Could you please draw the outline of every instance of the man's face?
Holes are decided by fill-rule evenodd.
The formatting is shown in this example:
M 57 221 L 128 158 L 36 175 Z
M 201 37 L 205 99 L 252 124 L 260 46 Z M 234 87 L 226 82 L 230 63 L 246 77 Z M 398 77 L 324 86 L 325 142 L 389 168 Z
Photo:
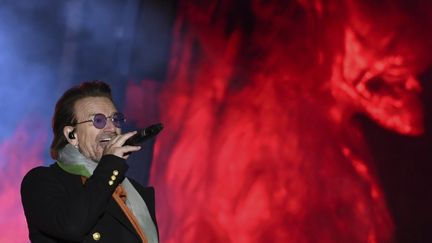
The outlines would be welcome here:
M 104 149 L 108 142 L 106 139 L 111 138 L 121 133 L 120 128 L 115 127 L 111 120 L 107 118 L 106 126 L 101 129 L 95 128 L 92 122 L 86 122 L 81 124 L 77 124 L 75 130 L 75 134 L 78 144 L 79 151 L 86 157 L 96 162 L 97 162 L 101 159 Z M 117 110 L 111 100 L 105 97 L 87 97 L 76 101 L 74 108 L 75 115 L 78 123 L 84 121 L 91 120 L 97 113 L 103 114 L 107 117 L 112 116 Z
M 332 81 L 337 90 L 342 90 L 344 94 L 348 96 L 351 103 L 354 104 L 380 125 L 390 130 L 407 135 L 419 135 L 423 133 L 423 108 L 420 99 L 420 93 L 422 88 L 419 81 L 415 78 L 421 71 L 424 65 L 419 56 L 407 49 L 397 49 L 396 55 L 388 53 L 385 55 L 379 52 L 379 50 L 366 48 L 350 28 L 346 29 L 345 44 L 345 53 L 333 67 L 333 74 Z

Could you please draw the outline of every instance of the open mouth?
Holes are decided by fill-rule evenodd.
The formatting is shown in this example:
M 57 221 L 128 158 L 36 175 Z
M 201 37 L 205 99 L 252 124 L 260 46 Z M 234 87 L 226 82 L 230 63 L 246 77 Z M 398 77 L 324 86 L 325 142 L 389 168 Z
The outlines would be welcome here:
M 100 147 L 105 147 L 111 140 L 111 139 L 109 136 L 108 138 L 104 138 L 99 141 L 99 144 L 102 146 Z

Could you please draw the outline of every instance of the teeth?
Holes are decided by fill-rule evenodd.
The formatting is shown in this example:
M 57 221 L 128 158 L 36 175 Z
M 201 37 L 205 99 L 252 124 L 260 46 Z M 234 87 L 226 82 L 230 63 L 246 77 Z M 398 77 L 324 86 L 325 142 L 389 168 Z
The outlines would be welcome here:
M 107 142 L 111 140 L 110 138 L 105 138 L 107 139 L 102 139 L 101 142 Z

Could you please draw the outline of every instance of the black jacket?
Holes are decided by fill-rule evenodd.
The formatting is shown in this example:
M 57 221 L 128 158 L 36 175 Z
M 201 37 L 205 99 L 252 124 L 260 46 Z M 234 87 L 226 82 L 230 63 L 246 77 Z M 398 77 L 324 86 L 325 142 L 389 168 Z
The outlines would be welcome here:
M 28 226 L 30 239 L 32 243 L 71 242 L 99 242 L 128 243 L 141 242 L 137 233 L 121 209 L 111 196 L 117 186 L 124 178 L 128 167 L 124 159 L 111 155 L 104 155 L 99 163 L 92 176 L 83 184 L 80 176 L 68 173 L 61 169 L 57 164 L 53 164 L 49 167 L 37 167 L 28 172 L 24 178 L 21 187 L 21 197 Z M 146 203 L 156 227 L 154 189 L 150 187 L 146 189 L 133 180 L 129 179 Z M 116 174 L 114 181 L 111 177 Z

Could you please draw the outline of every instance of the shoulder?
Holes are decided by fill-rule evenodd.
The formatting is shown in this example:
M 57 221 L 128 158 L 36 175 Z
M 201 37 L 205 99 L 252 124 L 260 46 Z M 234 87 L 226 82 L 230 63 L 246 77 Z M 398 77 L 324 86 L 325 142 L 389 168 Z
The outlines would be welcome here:
M 40 166 L 33 168 L 29 171 L 26 174 L 23 179 L 24 180 L 28 180 L 28 179 L 44 177 L 53 175 L 61 173 L 62 171 L 56 163 L 54 163 L 49 166 Z
M 21 195 L 23 204 L 25 207 L 25 203 L 29 201 L 33 201 L 37 197 L 35 192 L 39 192 L 41 188 L 46 188 L 46 183 L 53 179 L 52 173 L 52 169 L 49 167 L 40 166 L 34 168 L 27 172 L 23 179 L 21 183 Z M 54 184 L 56 183 L 51 183 Z
M 32 180 L 45 177 L 51 174 L 52 174 L 52 169 L 49 167 L 41 166 L 37 166 L 39 167 L 36 167 L 27 172 L 23 179 L 23 183 L 28 181 L 32 181 Z
M 32 188 L 36 186 L 36 185 L 40 185 L 48 182 L 50 183 L 55 182 L 56 184 L 63 178 L 69 176 L 64 171 L 60 169 L 56 163 L 54 163 L 49 166 L 39 166 L 34 168 L 27 172 L 25 176 L 24 176 L 21 184 L 21 188 L 25 188 L 27 187 Z

